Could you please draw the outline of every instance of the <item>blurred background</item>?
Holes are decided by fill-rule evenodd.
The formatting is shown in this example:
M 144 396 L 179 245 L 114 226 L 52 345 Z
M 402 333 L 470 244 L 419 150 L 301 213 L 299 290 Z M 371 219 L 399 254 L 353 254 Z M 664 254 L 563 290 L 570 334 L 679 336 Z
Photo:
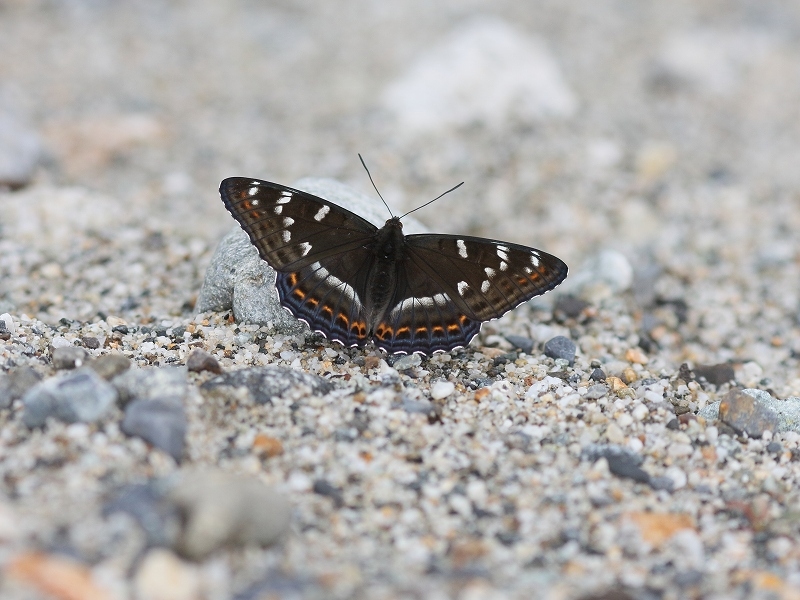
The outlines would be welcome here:
M 79 197 L 49 225 L 21 241 L 51 254 L 59 236 L 74 245 L 84 230 L 105 231 L 121 245 L 114 232 L 124 226 L 159 238 L 153 246 L 179 240 L 196 266 L 185 278 L 165 277 L 161 285 L 183 288 L 180 306 L 189 307 L 216 240 L 234 225 L 218 200 L 217 185 L 224 176 L 251 176 L 289 184 L 303 176 L 335 177 L 367 193 L 373 193 L 355 153 L 362 152 L 384 196 L 398 211 L 416 207 L 463 179 L 466 186 L 415 215 L 434 230 L 483 235 L 533 245 L 563 257 L 573 268 L 605 247 L 620 251 L 662 300 L 683 299 L 696 325 L 717 319 L 716 338 L 698 342 L 726 356 L 753 350 L 734 339 L 737 326 L 763 316 L 765 343 L 796 325 L 797 304 L 795 232 L 800 224 L 800 3 L 763 0 L 680 0 L 645 4 L 636 0 L 376 2 L 254 1 L 143 2 L 0 0 L 0 180 L 15 191 L 4 196 L 6 239 L 14 228 L 13 211 L 66 202 L 44 190 L 80 189 Z M 723 312 L 744 299 L 752 301 L 759 315 Z

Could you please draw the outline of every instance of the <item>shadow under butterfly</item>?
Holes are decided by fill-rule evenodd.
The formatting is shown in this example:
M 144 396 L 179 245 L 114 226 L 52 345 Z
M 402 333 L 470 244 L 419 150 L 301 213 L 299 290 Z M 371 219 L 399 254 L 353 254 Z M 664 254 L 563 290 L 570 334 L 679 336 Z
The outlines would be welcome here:
M 567 276 L 568 268 L 559 258 L 531 247 L 484 238 L 439 234 L 403 235 L 401 217 L 391 216 L 381 228 L 328 200 L 283 185 L 251 178 L 233 177 L 221 181 L 220 192 L 223 203 L 245 231 L 263 259 L 277 272 L 276 286 L 282 306 L 319 333 L 346 346 L 362 346 L 371 341 L 385 352 L 430 354 L 466 346 L 479 331 L 482 322 L 500 317 L 515 307 L 558 286 Z M 460 184 L 414 211 L 455 190 Z

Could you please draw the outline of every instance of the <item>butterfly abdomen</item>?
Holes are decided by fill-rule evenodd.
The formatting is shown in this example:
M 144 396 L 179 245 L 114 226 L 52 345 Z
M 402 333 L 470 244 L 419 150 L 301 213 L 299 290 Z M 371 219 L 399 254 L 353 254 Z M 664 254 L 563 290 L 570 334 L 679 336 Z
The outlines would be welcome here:
M 397 218 L 391 218 L 376 234 L 371 248 L 373 259 L 368 278 L 368 289 L 372 290 L 365 306 L 371 326 L 371 331 L 374 331 L 374 326 L 381 321 L 391 301 L 396 288 L 398 267 L 403 258 L 404 238 L 402 231 L 402 225 Z

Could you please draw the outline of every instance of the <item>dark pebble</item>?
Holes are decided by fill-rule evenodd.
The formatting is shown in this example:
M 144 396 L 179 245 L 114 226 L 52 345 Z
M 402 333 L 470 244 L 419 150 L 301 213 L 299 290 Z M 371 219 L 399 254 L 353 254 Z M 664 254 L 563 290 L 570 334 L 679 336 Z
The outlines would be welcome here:
M 73 369 L 81 367 L 87 361 L 88 355 L 84 348 L 73 346 L 67 346 L 53 349 L 51 353 L 51 360 L 54 367 L 59 370 Z
M 110 381 L 115 377 L 123 373 L 129 369 L 132 361 L 125 355 L 117 353 L 111 353 L 99 357 L 88 363 L 87 367 L 90 368 L 106 380 Z
M 337 508 L 343 506 L 344 502 L 342 492 L 336 487 L 324 479 L 316 479 L 313 484 L 313 489 L 314 493 L 331 498 L 334 502 Z
M 121 334 L 125 335 L 129 333 L 129 328 L 125 325 L 117 325 L 112 328 L 112 332 L 120 333 Z
M 516 348 L 526 354 L 531 354 L 533 350 L 534 345 L 534 341 L 532 339 L 522 336 L 513 335 L 505 336 L 506 340 Z
M 207 371 L 218 374 L 223 373 L 222 369 L 217 360 L 213 355 L 202 349 L 196 348 L 189 353 L 186 362 L 187 369 L 191 372 L 198 372 Z
M 236 390 L 240 388 L 245 388 L 254 402 L 258 404 L 272 404 L 272 397 L 280 397 L 289 392 L 299 388 L 304 389 L 311 394 L 322 396 L 333 390 L 331 383 L 321 377 L 284 367 L 269 366 L 247 368 L 225 373 L 206 382 L 200 388 L 202 392 L 226 396 L 238 397 Z
M 556 314 L 560 313 L 569 318 L 576 318 L 589 306 L 589 302 L 570 295 L 564 295 L 558 297 L 555 303 L 554 310 Z
M 606 374 L 602 369 L 598 368 L 594 368 L 589 378 L 590 380 L 595 381 L 602 382 L 606 380 Z
M 713 365 L 696 365 L 693 370 L 696 379 L 705 378 L 708 383 L 718 386 L 729 382 L 735 379 L 734 368 L 729 364 L 724 363 Z
M 638 466 L 638 460 L 628 454 L 620 453 L 618 454 L 611 454 L 606 456 L 609 465 L 609 469 L 611 473 L 619 477 L 628 478 L 641 483 L 650 483 L 650 475 Z
M 662 476 L 660 477 L 650 477 L 648 483 L 652 489 L 657 490 L 661 490 L 672 491 L 674 486 L 674 482 L 671 478 Z
M 48 379 L 29 389 L 22 399 L 25 406 L 23 421 L 29 428 L 42 427 L 45 423 L 47 418 L 51 416 L 68 423 L 81 422 L 93 422 L 102 418 L 113 405 L 117 397 L 116 389 L 87 367 L 73 372 Z
M 667 429 L 674 430 L 679 430 L 680 428 L 680 424 L 678 419 L 676 418 L 672 418 L 671 420 L 667 422 L 666 427 Z
M 31 367 L 23 366 L 16 368 L 5 375 L 0 372 L 0 409 L 10 407 L 13 401 L 23 397 L 26 392 L 41 381 L 41 375 Z M 5 323 L 1 318 L 0 323 Z
M 186 333 L 186 328 L 183 326 L 177 326 L 179 327 L 174 327 L 172 330 L 172 337 L 175 338 L 183 338 L 185 331 Z
M 775 412 L 759 403 L 754 397 L 735 389 L 728 392 L 721 402 L 719 408 L 720 419 L 739 434 L 746 434 L 752 438 L 761 438 L 765 431 L 778 432 L 779 418 Z
M 547 341 L 544 345 L 544 352 L 546 356 L 556 359 L 563 359 L 569 361 L 569 365 L 573 366 L 577 347 L 574 342 L 568 338 L 563 336 L 557 336 Z
M 774 454 L 778 454 L 782 452 L 782 446 L 779 442 L 773 441 L 768 444 L 766 448 L 768 452 Z
M 156 399 L 154 400 L 136 400 L 128 404 L 125 410 L 125 415 L 120 428 L 125 434 L 138 437 L 169 454 L 177 462 L 181 462 L 183 455 L 185 435 L 188 425 L 182 404 L 174 400 L 168 399 Z
M 86 348 L 91 349 L 98 349 L 100 346 L 100 342 L 98 338 L 89 336 L 81 337 L 81 341 Z

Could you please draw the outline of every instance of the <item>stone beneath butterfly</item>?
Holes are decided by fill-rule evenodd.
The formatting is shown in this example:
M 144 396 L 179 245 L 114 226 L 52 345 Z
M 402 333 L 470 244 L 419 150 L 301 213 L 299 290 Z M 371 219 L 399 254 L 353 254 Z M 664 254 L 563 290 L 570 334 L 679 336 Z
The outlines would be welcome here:
M 222 181 L 220 191 L 224 204 L 246 232 L 262 258 L 277 272 L 276 285 L 281 304 L 313 329 L 347 346 L 362 346 L 369 342 L 390 353 L 429 353 L 463 347 L 479 332 L 481 322 L 500 317 L 516 306 L 557 286 L 567 276 L 567 266 L 560 259 L 537 249 L 501 241 L 466 236 L 437 234 L 405 234 L 399 217 L 390 217 L 381 228 L 322 197 L 278 184 L 255 179 L 235 177 Z

